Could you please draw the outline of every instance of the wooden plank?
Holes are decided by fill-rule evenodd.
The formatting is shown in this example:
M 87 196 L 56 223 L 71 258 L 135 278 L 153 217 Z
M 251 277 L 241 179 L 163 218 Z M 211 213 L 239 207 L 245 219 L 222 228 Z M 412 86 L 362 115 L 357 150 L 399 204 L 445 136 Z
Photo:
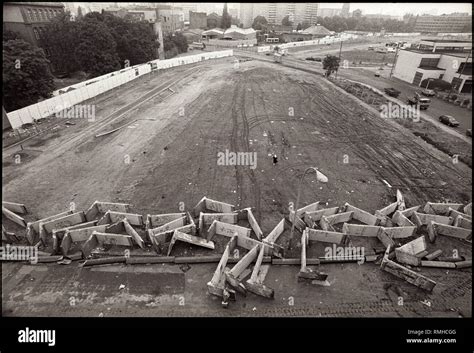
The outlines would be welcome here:
M 436 236 L 441 235 L 448 236 L 456 238 L 470 240 L 472 235 L 472 230 L 458 227 L 451 226 L 434 222 L 432 222 L 433 229 L 436 235 Z
M 207 241 L 206 239 L 180 232 L 180 231 L 175 230 L 169 247 L 167 256 L 169 256 L 176 241 L 180 241 L 188 243 L 194 245 L 206 248 L 213 250 L 215 249 L 215 244 L 211 241 Z
M 330 216 L 322 216 L 320 222 L 320 227 L 324 230 L 329 230 L 333 231 L 333 225 L 340 223 L 347 222 L 351 220 L 353 216 L 354 212 L 352 211 L 348 211 L 350 212 L 345 212 L 337 214 Z
M 25 220 L 20 216 L 19 216 L 13 212 L 3 206 L 2 207 L 2 211 L 3 215 L 15 223 L 19 224 L 20 226 L 27 227 L 27 224 Z
M 80 211 L 54 220 L 48 221 L 50 222 L 43 223 L 43 228 L 46 232 L 48 234 L 52 233 L 53 229 L 58 229 L 72 226 L 78 224 L 86 222 L 86 220 L 85 215 L 83 211 Z
M 317 241 L 329 243 L 333 243 L 340 244 L 344 242 L 346 234 L 337 232 L 326 231 L 307 228 L 308 236 L 308 240 L 311 241 Z
M 405 226 L 414 226 L 414 225 L 401 211 L 397 210 L 393 215 L 392 218 L 392 222 L 397 225 L 402 227 Z
M 307 230 L 304 230 L 301 237 L 301 264 L 300 271 L 302 272 L 306 272 L 307 268 L 306 259 L 306 255 L 307 237 Z
M 254 216 L 251 210 L 251 208 L 247 208 L 247 211 L 248 221 L 257 238 L 257 239 L 261 240 L 263 235 L 263 233 Z
M 2 201 L 2 207 L 4 207 L 12 212 L 13 212 L 17 214 L 26 214 L 27 212 L 26 206 L 24 204 Z
M 449 207 L 455 210 L 460 211 L 464 208 L 462 204 L 454 203 L 435 203 L 427 202 L 423 210 L 425 214 L 448 215 L 449 211 Z
M 389 260 L 385 255 L 381 265 L 382 270 L 392 274 L 426 291 L 431 293 L 436 285 L 436 282 L 420 274 L 394 262 L 394 261 Z
M 144 249 L 144 242 L 140 236 L 130 224 L 126 218 L 123 219 L 123 224 L 128 235 L 131 236 L 134 241 L 140 248 Z
M 352 236 L 373 237 L 377 237 L 378 233 L 381 231 L 382 227 L 378 226 L 361 225 L 344 223 L 342 230 L 342 233 Z
M 456 264 L 452 262 L 433 261 L 421 261 L 421 266 L 424 267 L 444 268 L 456 268 Z
M 183 213 L 174 213 L 164 214 L 152 215 L 148 214 L 146 218 L 146 230 L 159 227 L 164 225 L 172 221 L 179 219 L 186 216 L 186 213 L 182 212 Z
M 357 220 L 365 224 L 370 225 L 376 225 L 379 219 L 375 216 L 366 211 L 351 205 L 350 204 L 346 202 L 345 205 L 345 212 L 350 212 L 352 210 L 353 214 L 352 218 Z
M 443 251 L 439 249 L 435 251 L 426 255 L 425 258 L 429 261 L 433 260 L 442 255 Z

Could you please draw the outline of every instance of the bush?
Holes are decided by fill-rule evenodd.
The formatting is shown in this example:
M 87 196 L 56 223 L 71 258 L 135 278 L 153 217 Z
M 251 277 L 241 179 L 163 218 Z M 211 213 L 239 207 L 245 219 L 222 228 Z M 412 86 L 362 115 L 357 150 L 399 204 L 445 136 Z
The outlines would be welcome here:
M 432 80 L 426 79 L 421 82 L 421 87 L 424 88 L 428 85 L 428 82 L 430 82 L 428 88 L 431 89 L 443 91 L 449 91 L 451 88 L 451 84 L 448 82 L 444 81 L 440 79 Z

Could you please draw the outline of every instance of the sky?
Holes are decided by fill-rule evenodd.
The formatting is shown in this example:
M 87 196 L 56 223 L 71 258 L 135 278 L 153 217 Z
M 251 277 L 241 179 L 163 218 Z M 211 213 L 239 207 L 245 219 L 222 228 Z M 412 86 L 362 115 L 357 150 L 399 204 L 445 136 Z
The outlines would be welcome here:
M 463 12 L 467 12 L 472 13 L 472 3 L 395 3 L 387 2 L 385 3 L 351 3 L 350 10 L 361 9 L 364 14 L 378 14 L 397 15 L 401 16 L 407 13 L 419 14 L 428 13 L 435 15 L 440 15 L 444 13 Z M 342 3 L 320 3 L 320 8 L 342 8 Z

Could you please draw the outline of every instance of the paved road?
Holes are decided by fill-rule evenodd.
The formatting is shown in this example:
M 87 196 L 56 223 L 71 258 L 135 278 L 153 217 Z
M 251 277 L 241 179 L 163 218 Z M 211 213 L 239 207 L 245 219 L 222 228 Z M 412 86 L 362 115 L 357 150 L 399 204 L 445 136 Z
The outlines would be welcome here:
M 420 88 L 394 78 L 389 78 L 390 71 L 389 67 L 381 71 L 381 76 L 377 78 L 373 75 L 376 68 L 355 68 L 347 69 L 341 68 L 339 75 L 346 78 L 368 84 L 381 90 L 385 88 L 394 87 L 402 92 L 398 99 L 405 101 L 409 97 L 414 95 L 415 91 L 419 90 Z M 432 97 L 430 107 L 424 112 L 433 119 L 438 120 L 439 115 L 451 115 L 457 119 L 461 125 L 457 128 L 452 128 L 463 134 L 465 133 L 466 129 L 472 129 L 472 112 L 465 108 L 451 104 L 437 98 Z

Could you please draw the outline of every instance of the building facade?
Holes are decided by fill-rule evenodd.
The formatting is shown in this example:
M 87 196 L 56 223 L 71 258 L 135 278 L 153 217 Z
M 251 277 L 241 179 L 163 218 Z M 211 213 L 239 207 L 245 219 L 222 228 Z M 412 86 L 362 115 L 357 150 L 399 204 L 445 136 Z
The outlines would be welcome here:
M 318 15 L 319 3 L 240 3 L 240 20 L 244 27 L 250 27 L 252 24 L 255 17 L 260 16 L 264 16 L 269 24 L 281 24 L 284 17 L 289 16 L 289 20 L 294 24 L 295 28 L 298 23 L 307 22 L 314 24 Z
M 62 3 L 48 2 L 8 2 L 3 4 L 3 31 L 8 30 L 13 31 L 20 35 L 24 40 L 38 47 L 40 39 L 46 25 L 55 17 L 63 13 L 64 13 L 64 7 Z
M 465 93 L 472 93 L 472 43 L 466 41 L 444 40 L 422 40 L 417 48 L 400 50 L 397 59 L 393 72 L 393 76 L 399 79 L 417 86 L 420 86 L 422 82 L 428 79 L 441 79 L 453 85 L 455 91 Z
M 467 15 L 455 15 L 433 16 L 417 16 L 414 29 L 415 32 L 428 33 L 463 33 L 472 32 L 472 16 Z

